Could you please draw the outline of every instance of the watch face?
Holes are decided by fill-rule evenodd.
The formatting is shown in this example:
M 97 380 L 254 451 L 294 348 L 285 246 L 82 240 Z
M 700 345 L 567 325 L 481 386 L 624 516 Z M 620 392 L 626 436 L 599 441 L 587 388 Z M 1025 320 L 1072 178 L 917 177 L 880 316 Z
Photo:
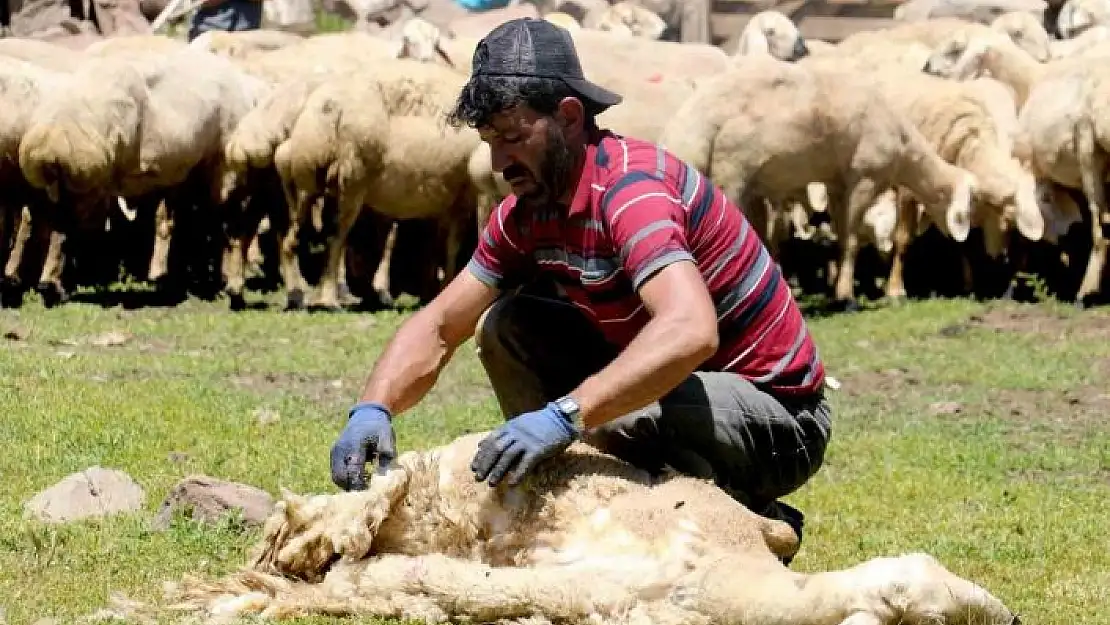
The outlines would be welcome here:
M 561 410 L 569 415 L 575 415 L 579 410 L 577 403 L 572 399 L 568 397 L 563 397 L 557 403 Z

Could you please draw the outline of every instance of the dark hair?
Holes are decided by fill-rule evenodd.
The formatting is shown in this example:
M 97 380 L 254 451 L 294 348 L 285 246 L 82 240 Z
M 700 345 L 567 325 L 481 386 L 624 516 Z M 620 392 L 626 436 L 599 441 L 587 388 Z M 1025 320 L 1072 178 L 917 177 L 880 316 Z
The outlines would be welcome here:
M 461 90 L 454 109 L 447 116 L 447 122 L 457 128 L 465 125 L 476 127 L 488 125 L 494 115 L 522 103 L 543 115 L 551 115 L 556 111 L 560 101 L 570 96 L 581 100 L 585 110 L 585 124 L 588 130 L 596 130 L 596 116 L 606 108 L 581 96 L 561 80 L 550 78 L 478 75 L 471 78 Z

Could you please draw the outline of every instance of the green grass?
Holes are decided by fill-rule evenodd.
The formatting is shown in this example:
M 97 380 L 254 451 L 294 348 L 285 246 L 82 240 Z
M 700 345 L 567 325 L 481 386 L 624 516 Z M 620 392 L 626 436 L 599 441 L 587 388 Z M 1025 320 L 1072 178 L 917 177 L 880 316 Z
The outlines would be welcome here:
M 48 312 L 32 302 L 18 312 L 0 310 L 0 330 L 22 338 L 0 340 L 0 602 L 12 624 L 53 616 L 64 621 L 99 609 L 114 590 L 139 599 L 157 599 L 161 582 L 191 571 L 216 575 L 240 564 L 256 535 L 229 524 L 209 529 L 180 519 L 166 532 L 153 531 L 149 521 L 172 484 L 191 472 L 251 483 L 275 493 L 280 485 L 302 492 L 331 492 L 327 452 L 377 355 L 404 315 L 393 312 L 372 315 L 225 311 L 224 304 L 189 303 L 175 309 L 120 310 L 75 303 Z M 789 500 L 807 513 L 807 536 L 793 568 L 810 571 L 850 565 L 870 557 L 916 550 L 930 551 L 953 570 L 985 585 L 1034 624 L 1110 623 L 1110 561 L 1105 520 L 1110 512 L 1110 383 L 1110 313 L 1051 307 L 932 301 L 810 321 L 830 371 L 844 386 L 831 396 L 835 408 L 834 439 L 822 472 Z M 400 448 L 426 447 L 496 423 L 495 404 L 471 344 L 460 351 L 429 398 L 397 423 Z M 93 465 L 123 469 L 147 490 L 144 513 L 58 527 L 23 520 L 22 502 L 68 474 Z M 97 347 L 86 340 L 116 329 L 134 335 L 123 346 Z M 277 411 L 279 421 L 262 426 L 254 414 L 259 407 Z

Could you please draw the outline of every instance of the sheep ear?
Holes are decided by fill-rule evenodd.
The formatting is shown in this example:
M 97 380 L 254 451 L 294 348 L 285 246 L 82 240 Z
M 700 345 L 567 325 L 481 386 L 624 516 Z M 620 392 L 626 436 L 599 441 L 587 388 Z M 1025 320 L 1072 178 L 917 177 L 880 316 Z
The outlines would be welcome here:
M 946 226 L 951 237 L 958 242 L 965 242 L 970 233 L 972 216 L 971 215 L 971 203 L 972 191 L 975 185 L 974 177 L 968 172 L 964 172 L 959 181 L 953 188 L 951 200 L 945 212 Z
M 1040 241 L 1044 236 L 1045 230 L 1045 220 L 1039 203 L 1035 180 L 1032 175 L 1027 174 L 1022 176 L 1019 183 L 1014 205 L 1016 226 L 1021 235 L 1032 242 Z

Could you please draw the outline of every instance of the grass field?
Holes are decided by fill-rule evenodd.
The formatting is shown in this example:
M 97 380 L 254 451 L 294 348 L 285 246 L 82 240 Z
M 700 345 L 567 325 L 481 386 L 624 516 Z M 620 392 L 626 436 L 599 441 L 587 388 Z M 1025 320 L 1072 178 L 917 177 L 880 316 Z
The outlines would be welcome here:
M 51 616 L 64 622 L 100 608 L 113 590 L 141 599 L 158 598 L 161 582 L 192 570 L 216 575 L 239 564 L 256 535 L 229 525 L 208 529 L 181 519 L 165 532 L 153 531 L 149 520 L 172 484 L 194 471 L 278 491 L 279 484 L 301 492 L 334 491 L 328 476 L 328 450 L 376 355 L 403 314 L 297 314 L 263 311 L 228 314 L 223 304 L 189 303 L 175 309 L 120 310 L 75 303 L 48 312 L 33 302 L 18 312 L 0 310 L 0 530 L 0 604 L 12 624 Z M 1110 311 L 1076 312 L 1066 306 L 932 301 L 895 308 L 814 319 L 810 323 L 831 372 L 844 384 L 834 395 L 834 440 L 821 474 L 789 500 L 807 513 L 807 535 L 794 569 L 815 570 L 849 565 L 869 557 L 915 550 L 930 551 L 956 572 L 982 583 L 1034 624 L 1110 623 L 1110 554 L 1106 520 L 1110 513 Z M 66 475 L 93 465 L 118 468 L 130 473 L 148 492 L 144 514 L 60 527 L 45 527 L 23 520 L 22 502 Z M 399 447 L 423 447 L 496 423 L 495 404 L 470 344 L 462 349 L 424 404 L 398 420 Z M 99 347 L 90 339 L 115 330 L 131 334 L 123 345 Z M 258 409 L 277 411 L 278 421 L 260 424 Z

